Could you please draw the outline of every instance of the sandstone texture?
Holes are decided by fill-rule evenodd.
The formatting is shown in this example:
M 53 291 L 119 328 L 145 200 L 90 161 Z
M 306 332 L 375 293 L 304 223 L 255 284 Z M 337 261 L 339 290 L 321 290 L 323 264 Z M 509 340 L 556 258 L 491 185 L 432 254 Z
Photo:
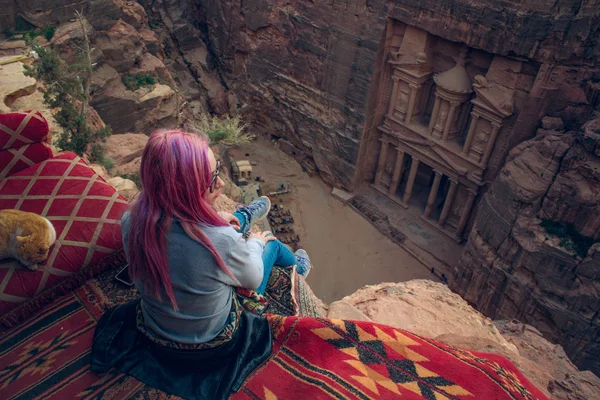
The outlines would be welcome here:
M 516 319 L 533 326 L 552 342 L 560 344 L 579 368 L 600 373 L 600 254 L 600 119 L 593 119 L 578 131 L 566 132 L 540 129 L 536 137 L 517 146 L 510 154 L 504 167 L 481 202 L 475 224 L 454 275 L 452 288 L 484 314 L 494 319 Z
M 407 330 L 414 333 L 428 337 L 435 338 L 445 334 L 451 334 L 461 336 L 472 336 L 491 341 L 508 353 L 518 354 L 515 347 L 503 338 L 491 319 L 487 318 L 473 308 L 457 294 L 452 293 L 448 287 L 443 284 L 425 280 L 413 280 L 402 283 L 384 283 L 372 286 L 366 286 L 341 300 L 353 306 L 373 321 Z
M 15 0 L 12 5 L 12 15 L 8 17 L 12 22 L 2 28 L 12 28 L 17 15 L 39 28 L 56 27 L 51 43 L 68 63 L 76 63 L 83 36 L 80 22 L 75 19 L 75 10 L 83 11 L 85 32 L 90 39 L 92 50 L 91 55 L 94 66 L 91 88 L 91 104 L 116 134 L 134 131 L 148 133 L 157 128 L 175 126 L 183 101 L 176 92 L 177 84 L 164 62 L 164 53 L 159 36 L 150 29 L 148 17 L 143 7 L 135 1 L 108 0 L 65 1 L 58 7 L 52 2 L 41 0 L 29 2 Z M 154 83 L 143 86 L 136 90 L 128 90 L 121 80 L 126 75 L 154 77 Z M 0 44 L 0 54 L 16 54 L 25 51 L 24 43 L 7 41 Z M 5 23 L 0 14 L 0 24 Z
M 138 173 L 140 168 L 140 163 L 143 150 L 148 140 L 148 136 L 144 134 L 126 133 L 125 134 L 113 135 L 107 138 L 104 144 L 104 152 L 106 156 L 111 158 L 115 164 L 112 172 L 116 175 Z
M 11 107 L 18 98 L 32 94 L 36 89 L 36 80 L 33 78 L 25 76 L 22 62 L 11 62 L 16 57 L 12 56 L 7 56 L 5 57 L 0 57 L 0 113 L 11 112 Z
M 516 321 L 492 321 L 471 307 L 461 298 L 449 290 L 445 285 L 425 280 L 414 280 L 401 283 L 387 283 L 363 287 L 353 294 L 329 305 L 328 318 L 368 320 L 393 326 L 447 343 L 446 344 L 476 351 L 496 353 L 508 358 L 537 386 L 554 400 L 584 400 L 596 398 L 600 390 L 600 379 L 589 371 L 579 371 L 568 358 L 560 345 L 556 345 L 543 338 L 542 334 L 534 328 Z
M 107 180 L 107 183 L 114 187 L 119 193 L 122 196 L 128 201 L 130 202 L 135 199 L 135 198 L 139 192 L 139 190 L 136 185 L 132 180 L 127 179 L 117 176 Z

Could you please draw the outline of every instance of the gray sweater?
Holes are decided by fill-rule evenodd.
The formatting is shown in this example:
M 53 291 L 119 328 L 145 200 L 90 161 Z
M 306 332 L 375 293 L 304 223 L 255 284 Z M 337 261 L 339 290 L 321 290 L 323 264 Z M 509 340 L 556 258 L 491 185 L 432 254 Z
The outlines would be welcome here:
M 176 342 L 190 344 L 207 342 L 214 338 L 226 325 L 231 308 L 234 281 L 221 270 L 207 248 L 189 237 L 178 222 L 174 221 L 168 235 L 168 260 L 173 288 L 178 309 L 174 310 L 168 300 L 159 301 L 145 291 L 140 281 L 134 282 L 141 295 L 141 306 L 146 326 L 159 336 Z M 262 254 L 264 250 L 264 243 L 256 239 L 245 240 L 231 227 L 202 227 L 203 232 L 207 235 L 226 264 L 243 288 L 256 289 L 263 279 L 263 269 Z M 121 229 L 125 251 L 128 255 L 129 220 L 130 214 L 126 212 L 121 222 Z

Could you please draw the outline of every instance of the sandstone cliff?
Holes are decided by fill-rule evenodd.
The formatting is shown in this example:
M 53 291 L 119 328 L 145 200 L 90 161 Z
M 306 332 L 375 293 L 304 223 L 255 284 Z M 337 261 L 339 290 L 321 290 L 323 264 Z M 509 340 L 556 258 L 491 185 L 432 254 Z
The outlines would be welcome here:
M 535 328 L 515 321 L 492 321 L 471 307 L 459 296 L 451 292 L 445 285 L 424 280 L 413 280 L 405 283 L 383 283 L 378 285 L 363 287 L 353 294 L 329 306 L 328 317 L 372 321 L 386 324 L 441 341 L 447 344 L 477 351 L 501 354 L 513 361 L 530 380 L 555 400 L 586 400 L 596 398 L 600 392 L 600 379 L 589 371 L 579 371 L 568 358 L 561 347 L 548 342 Z
M 380 123 L 376 106 L 379 96 L 376 86 L 382 68 L 384 34 L 392 19 L 422 29 L 442 38 L 494 54 L 529 59 L 540 69 L 533 92 L 524 112 L 512 146 L 535 133 L 535 125 L 547 106 L 556 114 L 569 114 L 568 120 L 576 124 L 589 110 L 577 90 L 563 91 L 561 82 L 575 78 L 577 85 L 598 74 L 593 67 L 599 48 L 596 38 L 600 26 L 598 1 L 583 3 L 573 0 L 527 2 L 480 0 L 413 1 L 355 0 L 328 2 L 292 2 L 279 0 L 215 1 L 170 0 L 159 2 L 166 13 L 176 14 L 184 9 L 184 19 L 199 28 L 195 37 L 201 37 L 212 62 L 227 86 L 236 94 L 240 111 L 257 130 L 289 140 L 295 147 L 294 152 L 312 157 L 323 179 L 330 184 L 351 189 L 364 178 L 369 180 L 378 145 L 368 140 L 368 132 Z M 547 105 L 550 92 L 554 105 Z
M 3 16 L 0 11 L 0 23 L 2 29 L 13 28 L 16 18 L 21 18 L 38 28 L 54 27 L 56 31 L 50 42 L 60 53 L 61 57 L 70 63 L 75 62 L 82 35 L 80 24 L 75 18 L 74 10 L 83 11 L 86 20 L 85 30 L 92 43 L 92 57 L 95 65 L 91 85 L 92 105 L 116 134 L 133 131 L 146 133 L 156 128 L 176 125 L 179 114 L 184 108 L 185 99 L 176 93 L 179 86 L 190 87 L 190 83 L 181 81 L 185 74 L 176 74 L 171 60 L 167 59 L 159 34 L 150 29 L 150 22 L 144 9 L 138 2 L 122 0 L 89 0 L 84 2 L 76 1 L 61 2 L 61 7 L 54 7 L 52 2 L 45 1 L 29 2 L 13 1 L 4 8 L 0 2 L 0 10 L 9 12 Z M 26 51 L 24 40 L 0 42 L 0 54 L 19 54 Z M 126 86 L 123 78 L 130 76 L 134 81 L 139 77 L 143 84 L 139 88 Z M 196 106 L 197 112 L 205 112 L 205 106 L 199 101 Z M 46 45 L 46 39 L 38 37 L 39 42 Z
M 516 319 L 536 327 L 550 341 L 561 344 L 569 356 L 580 368 L 600 372 L 600 242 L 600 122 L 599 118 L 587 123 L 581 131 L 565 133 L 560 131 L 541 129 L 535 138 L 519 145 L 510 154 L 505 166 L 481 202 L 476 222 L 454 276 L 452 288 L 481 312 L 494 319 Z M 546 127 L 552 127 L 552 120 L 545 120 Z

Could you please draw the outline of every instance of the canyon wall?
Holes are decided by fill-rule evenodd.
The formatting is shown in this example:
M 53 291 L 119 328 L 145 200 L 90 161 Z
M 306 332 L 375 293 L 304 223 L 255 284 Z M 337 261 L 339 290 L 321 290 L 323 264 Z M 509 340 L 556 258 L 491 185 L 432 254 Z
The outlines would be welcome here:
M 223 1 L 197 0 L 196 4 L 202 17 L 197 24 L 206 26 L 207 49 L 214 54 L 221 77 L 239 98 L 239 108 L 258 131 L 288 139 L 303 153 L 312 157 L 323 178 L 330 184 L 351 189 L 358 182 L 372 177 L 378 147 L 370 131 L 381 122 L 376 106 L 380 95 L 376 86 L 379 76 L 385 68 L 382 40 L 390 18 L 423 29 L 437 36 L 494 54 L 532 60 L 543 65 L 536 89 L 521 116 L 520 127 L 505 150 L 533 135 L 539 118 L 547 113 L 544 101 L 549 91 L 554 91 L 556 113 L 574 107 L 562 116 L 566 122 L 580 123 L 580 114 L 590 113 L 578 107 L 587 98 L 555 96 L 561 90 L 554 81 L 557 77 L 564 78 L 560 65 L 569 64 L 568 74 L 575 74 L 578 85 L 596 75 L 588 70 L 599 51 L 595 38 L 599 30 L 597 0 L 584 4 L 575 0 L 528 2 L 483 0 L 475 2 L 463 0 L 445 1 L 405 1 L 361 0 L 290 2 L 277 0 Z M 185 0 L 169 2 L 179 8 Z
M 494 54 L 537 63 L 529 97 L 524 104 L 512 136 L 496 157 L 500 163 L 510 148 L 533 135 L 539 118 L 547 114 L 560 116 L 568 124 L 576 125 L 589 116 L 590 97 L 598 98 L 587 82 L 597 76 L 593 61 L 600 51 L 596 38 L 600 30 L 599 1 L 547 0 L 531 2 L 480 0 L 413 1 L 403 0 L 322 0 L 293 2 L 278 0 L 217 1 L 213 0 L 139 0 L 147 11 L 142 16 L 136 2 L 121 0 L 63 1 L 59 8 L 49 1 L 0 0 L 0 29 L 12 28 L 18 15 L 38 27 L 61 24 L 72 20 L 74 9 L 82 9 L 99 37 L 108 66 L 102 69 L 102 97 L 95 104 L 104 120 L 118 132 L 165 125 L 173 122 L 174 108 L 168 100 L 170 111 L 154 118 L 163 121 L 137 122 L 154 107 L 139 106 L 140 97 L 122 96 L 123 88 L 116 82 L 110 82 L 115 70 L 122 75 L 138 64 L 158 65 L 153 56 L 163 63 L 181 90 L 191 115 L 206 111 L 217 113 L 241 112 L 256 131 L 287 139 L 292 144 L 298 160 L 306 160 L 308 170 L 315 166 L 329 184 L 351 189 L 363 180 L 372 179 L 379 147 L 373 130 L 381 123 L 379 79 L 387 67 L 384 39 L 391 20 L 422 29 L 441 38 Z M 129 121 L 117 115 L 117 108 L 133 114 Z M 562 90 L 566 83 L 579 89 Z M 110 47 L 124 48 L 123 54 Z
M 561 131 L 562 125 L 560 119 L 544 119 L 544 129 L 540 129 L 535 138 L 522 143 L 512 150 L 504 167 L 481 202 L 475 224 L 454 275 L 452 288 L 484 314 L 494 319 L 516 319 L 534 326 L 553 342 L 561 344 L 569 356 L 581 368 L 600 373 L 600 119 L 593 119 L 580 130 L 569 132 Z

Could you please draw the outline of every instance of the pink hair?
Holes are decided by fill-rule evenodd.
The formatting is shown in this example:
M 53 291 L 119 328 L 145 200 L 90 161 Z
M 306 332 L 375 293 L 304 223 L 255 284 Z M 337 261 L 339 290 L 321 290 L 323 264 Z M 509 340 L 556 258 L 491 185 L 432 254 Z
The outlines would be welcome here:
M 228 226 L 227 222 L 220 217 L 217 212 L 203 197 L 208 189 L 212 176 L 208 153 L 208 138 L 178 130 L 158 130 L 151 135 L 144 149 L 141 161 L 140 172 L 142 191 L 131 209 L 129 235 L 129 265 L 131 278 L 143 283 L 145 289 L 151 293 L 158 299 L 162 299 L 165 292 L 173 308 L 177 309 L 168 262 L 167 236 L 174 218 L 179 221 L 187 235 L 207 248 L 211 253 L 220 268 L 237 283 L 237 281 L 208 237 L 202 231 L 201 226 Z

